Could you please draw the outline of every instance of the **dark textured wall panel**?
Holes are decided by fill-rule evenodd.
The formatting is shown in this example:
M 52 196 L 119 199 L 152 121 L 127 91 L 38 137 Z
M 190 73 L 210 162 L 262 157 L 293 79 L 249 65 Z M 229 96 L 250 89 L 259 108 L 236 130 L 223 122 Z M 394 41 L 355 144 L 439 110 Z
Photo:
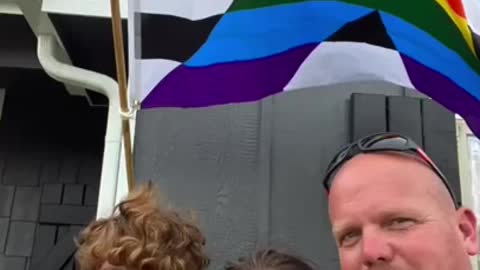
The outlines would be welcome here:
M 43 186 L 41 199 L 41 203 L 44 204 L 60 204 L 62 199 L 63 185 L 61 184 L 44 184 Z
M 387 100 L 385 95 L 359 94 L 354 93 L 351 98 L 351 115 L 353 118 L 351 122 L 352 123 L 351 130 L 351 139 L 355 140 L 370 134 L 374 133 L 387 131 L 387 108 L 386 110 Z
M 40 176 L 40 183 L 57 183 L 58 181 L 59 172 L 60 166 L 60 159 L 57 157 L 48 156 L 43 159 L 43 161 L 42 168 Z
M 96 207 L 91 207 L 63 205 L 42 205 L 40 209 L 39 222 L 49 224 L 83 225 L 87 224 L 94 219 L 96 211 Z
M 98 193 L 99 189 L 98 186 L 88 185 L 87 185 L 85 190 L 84 205 L 89 206 L 93 206 L 97 205 L 98 199 Z
M 0 256 L 0 269 L 5 270 L 25 270 L 26 260 L 25 258 L 19 257 L 8 257 L 1 255 Z
M 76 184 L 74 185 L 70 184 L 66 184 L 64 188 L 62 205 L 63 204 L 70 205 L 82 205 L 83 199 L 84 189 L 84 185 Z
M 13 185 L 34 186 L 38 185 L 39 177 L 40 165 L 40 161 L 35 157 L 37 156 L 35 153 L 18 151 L 14 153 L 10 153 L 6 161 L 6 167 L 3 179 L 3 183 L 7 185 Z
M 72 255 L 68 260 L 66 264 L 62 267 L 62 270 L 74 270 L 74 258 Z
M 8 232 L 9 224 L 9 219 L 4 218 L 0 218 L 0 254 L 4 252 L 6 244 Z
M 15 194 L 12 213 L 12 220 L 31 221 L 37 221 L 41 194 L 41 189 L 37 187 L 17 187 Z
M 259 112 L 260 104 L 248 104 L 241 106 L 218 107 L 213 109 L 183 110 L 152 110 L 140 111 L 138 121 L 135 151 L 140 154 L 136 155 L 137 177 L 140 181 L 154 180 L 158 182 L 167 195 L 178 208 L 196 210 L 200 219 L 200 223 L 207 236 L 207 245 L 212 256 L 212 269 L 218 269 L 223 266 L 226 259 L 232 260 L 252 250 L 256 244 L 257 233 L 258 199 L 256 191 L 258 187 L 258 132 L 260 117 Z
M 79 169 L 79 156 L 74 153 L 66 153 L 63 158 L 61 162 L 59 176 L 59 181 L 62 183 L 74 183 L 76 182 Z
M 421 100 L 416 98 L 402 97 L 387 97 L 388 105 L 388 130 L 391 132 L 399 132 L 411 138 L 419 145 L 423 147 L 422 117 L 421 106 Z
M 452 143 L 452 140 L 456 140 L 456 128 L 454 115 L 441 106 L 430 100 L 423 100 L 422 102 L 424 146 L 426 152 L 436 163 L 445 175 L 451 186 L 458 200 L 461 200 L 461 193 L 459 177 L 457 150 L 457 146 L 456 143 Z
M 13 202 L 15 187 L 13 186 L 0 186 L 0 217 L 8 217 L 10 216 Z
M 48 253 L 49 250 L 54 246 L 55 242 L 57 228 L 55 226 L 47 225 L 37 225 L 36 235 L 34 243 L 34 246 L 31 259 L 32 264 L 36 264 L 43 260 Z
M 5 102 L 0 121 L 0 173 L 1 177 L 0 182 L 0 270 L 30 270 L 39 270 L 33 265 L 44 260 L 57 237 L 57 225 L 42 224 L 38 219 L 41 205 L 64 208 L 72 206 L 62 205 L 63 185 L 60 180 L 68 185 L 67 196 L 63 202 L 82 208 L 84 185 L 79 182 L 81 174 L 84 181 L 93 186 L 98 186 L 99 182 L 101 165 L 94 162 L 101 162 L 106 119 L 106 108 L 90 107 L 84 98 L 69 96 L 62 85 L 53 82 L 45 73 L 22 70 L 18 80 L 13 80 L 6 92 Z M 67 217 L 56 217 L 69 226 L 68 218 L 74 215 L 76 219 L 82 216 L 82 211 L 77 213 L 69 207 L 69 211 L 63 211 Z M 92 199 L 92 207 L 87 209 L 88 214 L 81 223 L 89 222 L 95 213 Z M 89 198 L 98 197 L 98 188 L 89 190 Z M 85 168 L 85 174 L 78 173 L 81 168 Z M 66 254 L 65 263 L 72 254 Z M 88 159 L 92 161 L 83 162 Z
M 23 222 L 11 221 L 10 226 L 5 254 L 9 256 L 22 256 L 26 257 L 31 255 L 33 249 L 33 245 L 35 234 L 35 228 L 36 224 L 31 222 Z
M 66 233 L 60 239 L 56 244 L 49 252 L 47 256 L 41 261 L 37 264 L 32 264 L 33 269 L 40 270 L 46 270 L 59 269 L 66 264 L 71 257 L 75 250 L 74 237 L 78 234 L 79 230 L 78 228 L 72 228 Z
M 77 182 L 81 184 L 98 185 L 98 179 L 100 178 L 102 161 L 102 155 L 94 154 L 84 155 L 81 160 L 79 169 Z
M 68 232 L 70 230 L 70 226 L 66 225 L 60 225 L 62 226 L 57 226 L 56 242 L 56 243 L 60 241 Z

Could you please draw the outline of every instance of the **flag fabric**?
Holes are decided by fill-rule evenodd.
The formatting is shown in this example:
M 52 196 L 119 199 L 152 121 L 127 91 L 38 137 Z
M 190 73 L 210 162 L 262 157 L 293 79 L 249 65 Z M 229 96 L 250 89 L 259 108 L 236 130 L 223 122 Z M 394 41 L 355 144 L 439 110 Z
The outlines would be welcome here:
M 480 52 L 475 31 L 475 21 L 480 19 L 477 0 L 464 0 L 472 10 L 465 10 L 462 0 L 413 0 L 391 1 L 365 0 L 310 1 L 302 0 L 187 0 L 181 1 L 131 0 L 130 22 L 135 42 L 131 51 L 131 98 L 140 101 L 142 109 L 165 107 L 191 108 L 254 101 L 282 92 L 346 82 L 373 81 L 384 81 L 420 91 L 450 110 L 462 116 L 476 134 L 480 134 Z

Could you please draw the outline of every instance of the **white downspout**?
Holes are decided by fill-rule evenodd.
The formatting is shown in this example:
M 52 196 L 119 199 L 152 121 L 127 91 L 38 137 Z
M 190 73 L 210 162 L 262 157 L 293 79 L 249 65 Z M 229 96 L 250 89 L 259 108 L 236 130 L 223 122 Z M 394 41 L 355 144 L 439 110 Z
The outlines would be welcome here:
M 76 67 L 58 61 L 55 55 L 57 47 L 55 36 L 39 34 L 38 39 L 37 54 L 41 65 L 49 76 L 56 80 L 66 84 L 85 88 L 106 95 L 109 100 L 109 105 L 105 140 L 102 169 L 99 190 L 99 197 L 97 211 L 97 218 L 109 216 L 112 212 L 115 204 L 118 178 L 122 133 L 122 124 L 119 112 L 119 104 L 118 85 L 116 81 L 105 75 Z

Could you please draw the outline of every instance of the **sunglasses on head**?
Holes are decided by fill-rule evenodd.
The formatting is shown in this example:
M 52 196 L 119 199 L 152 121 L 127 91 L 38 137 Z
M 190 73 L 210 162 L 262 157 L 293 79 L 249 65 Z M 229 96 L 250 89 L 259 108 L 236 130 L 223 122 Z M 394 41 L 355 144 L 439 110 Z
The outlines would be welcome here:
M 344 147 L 337 153 L 329 164 L 323 182 L 324 187 L 328 192 L 334 179 L 334 174 L 343 164 L 357 155 L 362 153 L 391 152 L 406 153 L 420 158 L 436 173 L 446 187 L 457 209 L 460 206 L 445 176 L 435 164 L 417 144 L 408 137 L 392 133 L 379 133 L 366 136 Z

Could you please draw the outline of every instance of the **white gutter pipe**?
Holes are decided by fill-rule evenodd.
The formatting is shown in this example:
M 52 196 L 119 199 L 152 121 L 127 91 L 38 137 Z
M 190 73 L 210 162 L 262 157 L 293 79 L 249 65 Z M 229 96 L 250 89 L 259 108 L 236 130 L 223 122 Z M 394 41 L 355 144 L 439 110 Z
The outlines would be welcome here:
M 56 80 L 66 84 L 85 88 L 106 95 L 109 100 L 109 105 L 102 168 L 99 190 L 97 213 L 97 218 L 109 216 L 112 212 L 115 205 L 119 167 L 119 163 L 122 143 L 122 123 L 119 111 L 119 102 L 118 85 L 116 81 L 105 75 L 76 67 L 58 61 L 55 54 L 58 45 L 54 36 L 49 35 L 39 34 L 38 41 L 37 52 L 40 64 L 49 76 Z

